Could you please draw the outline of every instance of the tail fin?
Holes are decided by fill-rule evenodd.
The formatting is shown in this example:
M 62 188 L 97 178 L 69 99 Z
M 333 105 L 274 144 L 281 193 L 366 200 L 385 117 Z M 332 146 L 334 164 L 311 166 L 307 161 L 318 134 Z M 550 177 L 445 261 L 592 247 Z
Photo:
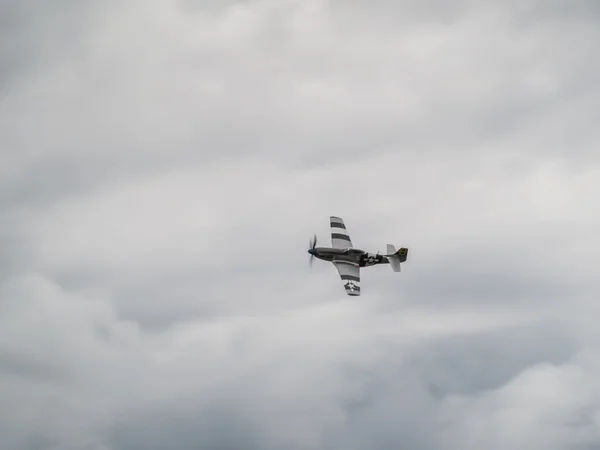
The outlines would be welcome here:
M 400 263 L 402 262 L 406 262 L 408 253 L 408 248 L 403 247 L 398 250 L 391 244 L 387 244 L 387 255 L 385 255 L 389 260 L 393 271 L 397 272 L 401 272 Z

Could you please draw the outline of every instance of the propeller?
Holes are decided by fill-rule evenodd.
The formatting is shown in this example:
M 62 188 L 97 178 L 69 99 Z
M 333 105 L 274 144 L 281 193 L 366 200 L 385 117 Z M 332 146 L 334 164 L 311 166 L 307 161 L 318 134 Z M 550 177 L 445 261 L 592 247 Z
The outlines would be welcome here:
M 310 253 L 309 264 L 309 265 L 312 269 L 313 258 L 314 260 L 314 253 L 311 251 L 315 249 L 317 242 L 317 238 L 316 233 L 311 240 L 309 242 L 309 248 L 308 252 Z

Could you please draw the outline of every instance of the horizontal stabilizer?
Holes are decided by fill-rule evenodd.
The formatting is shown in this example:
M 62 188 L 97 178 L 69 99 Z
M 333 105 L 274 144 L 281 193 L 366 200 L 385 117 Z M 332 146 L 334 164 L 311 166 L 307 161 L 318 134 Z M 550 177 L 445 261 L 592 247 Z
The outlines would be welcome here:
M 393 257 L 389 257 L 390 265 L 393 271 L 395 272 L 399 272 L 401 271 L 401 267 L 400 262 L 397 258 Z

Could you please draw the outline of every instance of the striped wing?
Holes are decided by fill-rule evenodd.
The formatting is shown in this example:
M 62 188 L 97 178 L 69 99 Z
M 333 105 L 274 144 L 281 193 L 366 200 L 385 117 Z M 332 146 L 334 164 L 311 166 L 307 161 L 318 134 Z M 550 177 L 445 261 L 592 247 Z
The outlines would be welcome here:
M 347 294 L 351 296 L 360 296 L 360 269 L 357 263 L 346 261 L 334 260 L 332 262 L 338 271 L 344 285 Z
M 352 242 L 348 233 L 345 226 L 343 219 L 339 217 L 331 216 L 330 219 L 332 246 L 333 248 L 344 249 L 351 248 L 353 247 Z

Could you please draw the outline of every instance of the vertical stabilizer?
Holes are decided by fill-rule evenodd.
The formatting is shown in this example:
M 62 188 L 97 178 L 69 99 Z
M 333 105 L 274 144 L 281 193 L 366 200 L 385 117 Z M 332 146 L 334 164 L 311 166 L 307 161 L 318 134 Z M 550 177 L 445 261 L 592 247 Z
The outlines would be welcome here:
M 398 250 L 391 244 L 387 244 L 387 253 L 386 257 L 388 258 L 391 267 L 393 271 L 397 272 L 401 271 L 400 263 L 407 260 L 408 249 L 403 247 Z

